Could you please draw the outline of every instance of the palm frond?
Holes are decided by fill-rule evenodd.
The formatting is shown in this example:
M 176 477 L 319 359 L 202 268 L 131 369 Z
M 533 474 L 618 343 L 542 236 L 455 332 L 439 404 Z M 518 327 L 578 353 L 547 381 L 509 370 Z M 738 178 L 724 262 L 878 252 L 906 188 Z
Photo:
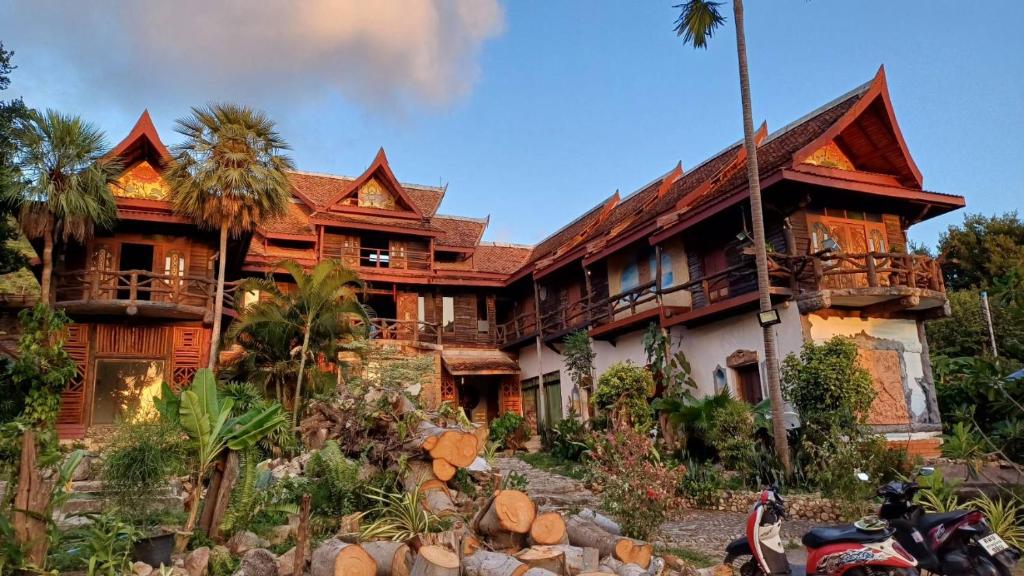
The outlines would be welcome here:
M 684 43 L 689 44 L 696 48 L 706 48 L 708 41 L 717 29 L 724 24 L 725 20 L 719 9 L 722 3 L 708 0 L 688 0 L 688 1 L 672 7 L 680 9 L 680 15 L 676 21 L 675 30 L 677 36 L 681 36 Z

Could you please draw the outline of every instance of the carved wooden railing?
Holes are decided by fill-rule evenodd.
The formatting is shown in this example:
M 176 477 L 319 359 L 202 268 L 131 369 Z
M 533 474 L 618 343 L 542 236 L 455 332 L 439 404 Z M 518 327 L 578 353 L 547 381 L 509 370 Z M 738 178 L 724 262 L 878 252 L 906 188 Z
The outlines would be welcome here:
M 868 252 L 864 253 L 829 253 L 788 257 L 795 262 L 795 272 L 798 278 L 806 276 L 806 269 L 810 268 L 812 278 L 819 289 L 899 287 L 944 291 L 944 283 L 939 262 L 933 258 L 927 256 L 905 253 Z
M 429 270 L 431 266 L 431 257 L 429 252 L 398 249 L 359 247 L 348 247 L 341 250 L 341 259 L 346 265 L 367 268 L 405 269 L 414 270 Z
M 541 325 L 545 334 L 550 334 L 562 332 L 566 330 L 586 325 L 590 319 L 592 309 L 584 299 L 558 308 L 558 309 L 541 315 Z
M 386 318 L 371 318 L 369 322 L 368 330 L 370 339 L 389 340 L 401 340 L 442 344 L 442 330 L 437 324 L 414 320 L 402 320 Z M 357 320 L 352 323 L 356 326 L 362 325 L 362 320 Z
M 639 306 L 658 300 L 657 282 L 651 281 L 593 303 L 591 309 L 591 316 L 596 323 L 605 323 L 615 320 L 617 316 L 627 312 L 631 315 L 636 313 Z
M 215 279 L 204 276 L 164 274 L 145 270 L 132 270 L 110 271 L 90 269 L 65 272 L 55 274 L 55 299 L 58 304 L 64 302 L 86 302 L 123 301 L 133 305 L 148 302 L 176 304 L 204 308 L 212 310 L 216 286 Z M 226 306 L 233 301 L 226 298 Z
M 526 337 L 533 336 L 537 330 L 536 315 L 532 312 L 526 312 L 516 316 L 511 320 L 507 322 L 498 324 L 495 327 L 496 339 L 499 344 L 506 344 Z

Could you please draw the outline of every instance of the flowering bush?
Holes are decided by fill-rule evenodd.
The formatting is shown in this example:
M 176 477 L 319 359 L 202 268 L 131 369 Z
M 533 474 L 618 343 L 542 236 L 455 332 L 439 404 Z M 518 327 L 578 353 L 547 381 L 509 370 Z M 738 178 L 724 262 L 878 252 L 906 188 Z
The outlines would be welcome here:
M 629 428 L 624 428 L 614 431 L 609 431 L 599 438 L 592 451 L 594 480 L 604 488 L 601 493 L 603 507 L 619 521 L 625 535 L 635 538 L 648 539 L 667 516 L 669 512 L 681 503 L 675 492 L 685 472 L 684 466 L 668 467 L 662 463 L 651 439 Z

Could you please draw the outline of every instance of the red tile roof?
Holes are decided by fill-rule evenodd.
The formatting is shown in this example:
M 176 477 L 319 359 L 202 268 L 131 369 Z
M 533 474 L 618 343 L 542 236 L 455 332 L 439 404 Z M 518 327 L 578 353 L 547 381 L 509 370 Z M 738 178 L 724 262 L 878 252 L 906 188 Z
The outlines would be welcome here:
M 260 226 L 260 230 L 265 233 L 313 236 L 315 232 L 309 221 L 309 217 L 305 211 L 298 205 L 294 203 L 289 203 L 287 212 L 283 215 L 269 220 L 265 222 Z
M 356 178 L 352 177 L 299 171 L 290 171 L 289 176 L 296 194 L 303 198 L 308 199 L 313 205 L 313 209 L 323 209 L 330 200 L 347 189 Z M 434 187 L 402 183 L 401 185 L 419 210 L 426 216 L 433 216 L 439 207 L 445 193 L 445 189 Z
M 490 219 L 479 219 L 444 215 L 446 216 L 436 216 L 431 219 L 431 224 L 440 229 L 442 233 L 436 240 L 437 247 L 466 248 L 474 248 L 479 243 Z

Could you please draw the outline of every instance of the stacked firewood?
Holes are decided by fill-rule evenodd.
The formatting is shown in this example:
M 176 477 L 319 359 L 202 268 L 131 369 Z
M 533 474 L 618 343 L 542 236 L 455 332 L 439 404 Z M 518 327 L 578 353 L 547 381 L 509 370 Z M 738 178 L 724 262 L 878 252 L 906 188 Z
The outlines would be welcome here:
M 436 534 L 421 534 L 406 542 L 350 542 L 351 538 L 339 537 L 325 541 L 313 551 L 310 568 L 311 576 L 561 576 L 608 575 L 615 576 L 656 576 L 664 572 L 665 562 L 654 556 L 651 544 L 622 536 L 618 526 L 610 519 L 588 510 L 568 517 L 557 511 L 540 511 L 530 497 L 522 491 L 501 488 L 501 480 L 480 456 L 487 438 L 487 428 L 447 424 L 443 426 L 424 420 L 403 444 L 405 473 L 402 479 L 405 490 L 419 491 L 423 508 L 441 517 L 473 516 L 469 522 L 455 522 L 451 530 Z M 476 481 L 496 487 L 491 497 L 475 502 L 469 512 L 459 507 L 459 496 L 451 483 L 459 469 L 466 469 Z

